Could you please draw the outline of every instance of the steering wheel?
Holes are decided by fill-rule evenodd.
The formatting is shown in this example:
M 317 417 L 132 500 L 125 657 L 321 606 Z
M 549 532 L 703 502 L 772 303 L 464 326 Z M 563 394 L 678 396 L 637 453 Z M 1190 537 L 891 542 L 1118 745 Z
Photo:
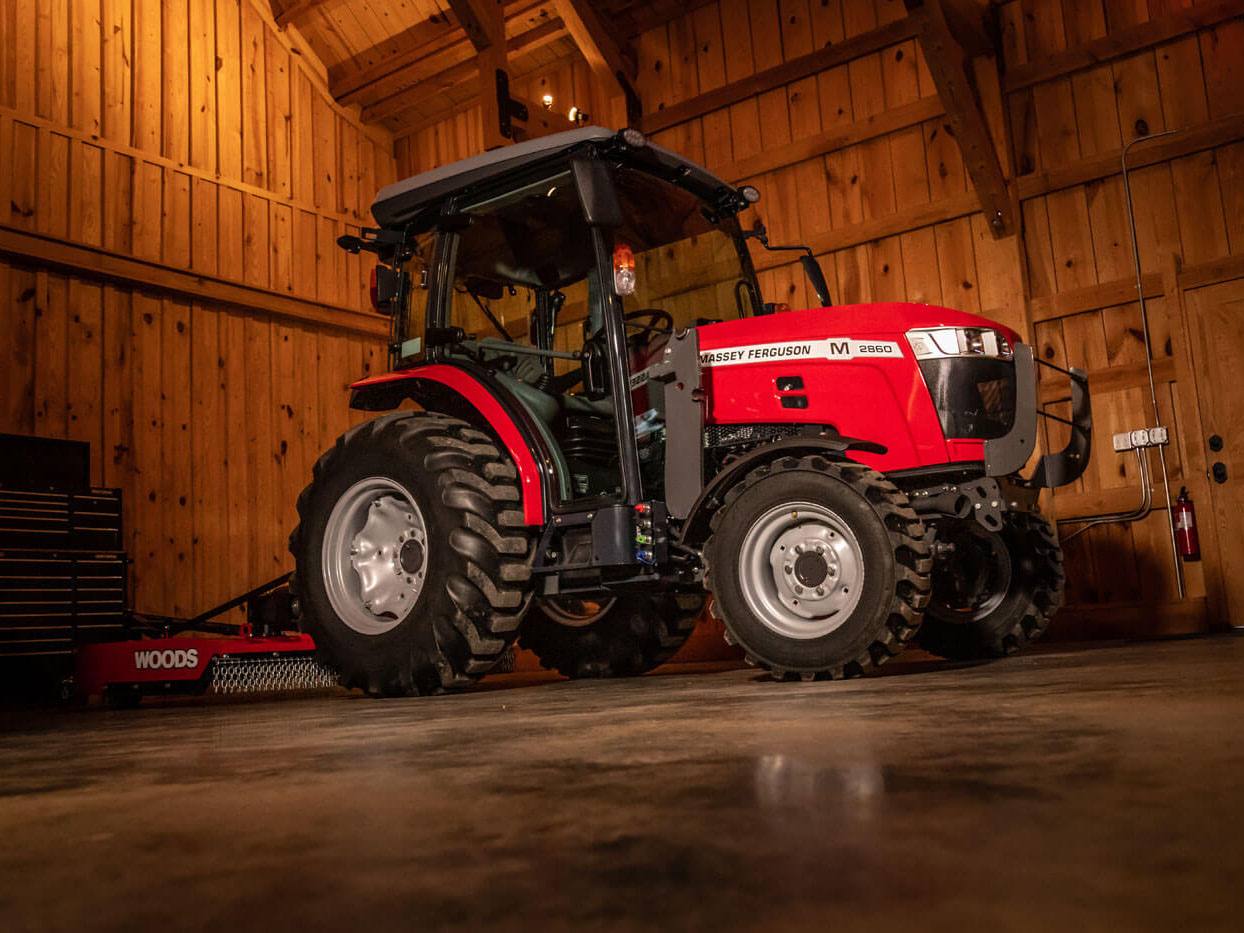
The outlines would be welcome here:
M 667 336 L 673 333 L 675 325 L 672 316 L 666 311 L 655 308 L 642 308 L 623 314 L 623 320 L 626 327 L 633 329 L 637 332 L 627 337 L 642 342 L 647 342 L 651 334 Z

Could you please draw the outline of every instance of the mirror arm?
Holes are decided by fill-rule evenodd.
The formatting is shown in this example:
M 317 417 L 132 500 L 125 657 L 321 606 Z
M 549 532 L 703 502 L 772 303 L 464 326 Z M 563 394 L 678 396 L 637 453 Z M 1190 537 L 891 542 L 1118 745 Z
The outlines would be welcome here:
M 744 231 L 742 235 L 743 239 L 756 239 L 765 250 L 773 252 L 797 252 L 801 254 L 799 258 L 805 274 L 817 295 L 822 307 L 832 307 L 832 302 L 827 283 L 811 248 L 806 245 L 773 245 L 769 243 L 766 229 L 762 223 L 758 223 L 750 230 Z

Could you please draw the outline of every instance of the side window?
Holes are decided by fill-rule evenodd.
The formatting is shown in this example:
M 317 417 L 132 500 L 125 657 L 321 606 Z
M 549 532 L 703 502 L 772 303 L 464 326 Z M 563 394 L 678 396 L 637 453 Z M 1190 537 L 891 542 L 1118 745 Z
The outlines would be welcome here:
M 454 326 L 461 327 L 468 335 L 477 339 L 497 339 L 531 345 L 529 321 L 535 305 L 535 291 L 528 287 L 515 287 L 478 279 L 469 275 L 458 274 L 454 276 L 449 319 Z

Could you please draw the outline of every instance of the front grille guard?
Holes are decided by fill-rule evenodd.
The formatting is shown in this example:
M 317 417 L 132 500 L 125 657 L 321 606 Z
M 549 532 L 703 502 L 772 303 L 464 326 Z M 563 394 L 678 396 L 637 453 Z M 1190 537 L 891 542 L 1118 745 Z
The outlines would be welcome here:
M 1087 375 L 1084 370 L 1076 368 L 1066 369 L 1044 361 L 1035 360 L 1031 346 L 1021 344 L 1015 347 L 1014 358 L 1016 373 L 1016 412 L 1013 427 L 1005 436 L 985 441 L 985 462 L 987 475 L 997 477 L 1018 474 L 1028 460 L 1035 446 L 1038 415 L 1069 426 L 1071 430 L 1069 441 L 1062 451 L 1041 456 L 1031 477 L 1019 479 L 1023 485 L 1034 488 L 1063 486 L 1076 480 L 1086 470 L 1091 451 L 1092 415 Z M 1039 409 L 1036 403 L 1036 367 L 1037 363 L 1067 375 L 1070 384 L 1071 419 L 1065 419 Z

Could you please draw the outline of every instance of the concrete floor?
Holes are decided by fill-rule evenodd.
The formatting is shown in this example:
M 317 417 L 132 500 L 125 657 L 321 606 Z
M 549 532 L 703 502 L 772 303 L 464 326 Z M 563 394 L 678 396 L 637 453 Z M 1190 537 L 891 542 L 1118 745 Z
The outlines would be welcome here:
M 348 697 L 7 716 L 0 742 L 0 924 L 5 930 L 176 929 L 600 928 L 1095 929 L 1240 929 L 1244 912 L 1244 638 L 1219 638 L 1132 646 L 1058 649 L 976 667 L 908 663 L 848 684 L 774 684 L 748 670 L 654 677 L 611 683 L 552 683 L 424 700 L 377 701 Z

